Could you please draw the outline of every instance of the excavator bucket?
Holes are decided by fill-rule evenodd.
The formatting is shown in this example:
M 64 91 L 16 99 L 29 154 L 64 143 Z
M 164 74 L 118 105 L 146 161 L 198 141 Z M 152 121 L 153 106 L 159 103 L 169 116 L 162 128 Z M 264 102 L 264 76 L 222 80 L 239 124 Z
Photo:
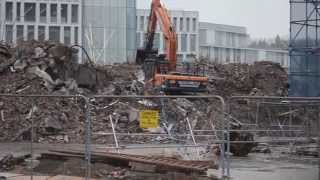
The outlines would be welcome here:
M 143 64 L 143 63 L 146 58 L 146 51 L 143 49 L 139 49 L 137 50 L 136 59 L 136 64 L 140 64 L 139 65 Z

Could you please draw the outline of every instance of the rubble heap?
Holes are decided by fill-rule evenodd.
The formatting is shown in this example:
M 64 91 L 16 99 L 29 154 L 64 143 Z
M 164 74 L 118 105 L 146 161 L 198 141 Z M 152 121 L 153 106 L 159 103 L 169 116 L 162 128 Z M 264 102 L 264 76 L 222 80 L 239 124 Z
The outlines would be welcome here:
M 252 65 L 231 63 L 232 64 L 221 64 L 211 63 L 204 61 L 203 63 L 207 66 L 210 81 L 209 90 L 211 94 L 217 94 L 227 98 L 233 95 L 248 95 L 271 96 L 287 96 L 288 92 L 288 76 L 286 70 L 280 66 L 280 64 L 268 61 L 256 62 Z
M 1 82 L 0 89 L 0 93 L 27 94 L 113 94 L 130 94 L 130 91 L 140 93 L 142 85 L 135 78 L 134 74 L 138 68 L 132 65 L 95 67 L 92 63 L 88 62 L 81 64 L 77 63 L 77 54 L 78 50 L 61 44 L 46 42 L 29 41 L 18 44 L 17 47 L 10 49 L 7 47 L 0 48 L 0 78 Z
M 117 71 L 117 66 L 112 66 L 96 67 L 89 63 L 80 64 L 76 62 L 75 57 L 76 49 L 55 43 L 30 41 L 31 42 L 23 42 L 12 48 L 2 45 L 0 47 L 0 93 L 5 94 L 18 94 L 27 95 L 31 94 L 48 95 L 95 94 L 136 94 L 141 93 L 142 86 L 135 77 L 136 67 L 128 64 L 125 73 L 119 71 L 127 65 L 120 66 Z M 0 141 L 13 141 L 30 140 L 31 136 L 31 129 L 34 129 L 34 139 L 38 142 L 52 142 L 79 143 L 83 142 L 84 131 L 83 128 L 84 124 L 83 103 L 81 100 L 72 98 L 24 98 L 0 97 Z M 113 76 L 118 72 L 119 76 Z

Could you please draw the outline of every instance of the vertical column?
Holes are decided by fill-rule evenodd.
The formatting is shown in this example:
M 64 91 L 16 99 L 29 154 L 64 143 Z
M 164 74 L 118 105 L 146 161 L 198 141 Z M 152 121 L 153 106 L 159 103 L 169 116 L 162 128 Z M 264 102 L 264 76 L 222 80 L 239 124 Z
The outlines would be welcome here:
M 84 33 L 84 19 L 85 13 L 86 13 L 84 8 L 83 8 L 85 4 L 84 5 L 85 1 L 86 0 L 81 0 L 79 4 L 78 5 L 79 10 L 78 13 L 78 21 L 77 25 L 79 25 L 78 28 L 78 44 L 84 46 L 85 44 L 81 41 L 83 41 Z M 79 61 L 80 63 L 82 62 L 83 52 L 82 54 L 80 50 L 79 57 Z
M 64 26 L 60 26 L 60 43 L 64 43 Z
M 235 54 L 235 49 L 233 48 L 231 49 L 230 50 L 230 60 L 232 63 L 236 63 Z
M 61 24 L 62 23 L 61 20 L 61 3 L 57 3 L 57 24 Z
M 40 39 L 37 37 L 39 37 L 39 33 L 37 32 L 39 32 L 38 27 L 40 26 L 36 25 L 34 27 L 34 37 L 35 35 L 34 39 L 36 40 Z M 38 3 L 37 2 L 37 4 L 38 4 Z
M 12 41 L 14 45 L 17 41 L 17 26 L 14 22 L 13 24 L 12 27 L 13 25 L 12 33 L 13 37 L 13 41 Z
M 49 26 L 45 26 L 45 40 L 49 40 Z
M 190 52 L 191 45 L 190 47 L 190 37 L 191 37 L 189 33 L 187 33 L 187 42 L 186 40 L 187 44 L 187 51 L 186 49 L 187 54 L 190 54 L 191 50 Z
M 78 28 L 79 26 L 78 31 L 78 41 L 80 45 L 83 45 L 83 34 L 84 36 L 83 31 L 84 33 L 83 20 L 84 22 L 83 16 L 84 14 L 82 13 L 85 13 L 83 9 L 84 4 L 83 3 L 85 2 L 81 1 L 83 2 L 78 6 L 79 10 L 78 17 L 79 15 L 78 20 L 79 20 L 78 23 L 79 24 Z
M 67 4 L 67 8 L 68 6 L 67 11 L 68 11 L 67 18 L 68 19 L 67 23 L 70 24 L 71 24 L 72 20 L 71 22 L 72 13 L 71 10 L 72 12 L 71 4 Z
M 182 17 L 178 16 L 175 18 L 177 18 L 176 27 L 176 32 L 179 33 L 180 31 L 180 22 L 181 24 L 180 19 Z
M 71 44 L 75 44 L 75 37 L 74 39 L 75 31 L 74 33 L 75 29 L 73 25 L 70 30 L 71 30 L 70 35 L 71 37 L 70 38 Z
M 40 23 L 40 4 L 38 1 L 36 4 L 36 23 Z
M 47 18 L 46 16 L 47 22 L 48 23 L 50 24 L 51 22 L 51 17 L 50 19 L 51 15 L 51 10 L 50 12 L 51 8 L 50 5 L 52 4 L 48 3 L 47 4 L 46 9 L 47 13 L 46 14 Z
M 164 44 L 163 39 L 163 35 L 160 31 L 159 36 L 160 36 L 159 39 L 159 43 L 160 41 L 159 45 L 160 45 L 159 49 L 159 53 L 162 53 L 163 51 L 163 42 Z M 142 34 L 141 35 L 142 37 Z M 141 39 L 142 39 L 142 38 L 141 37 Z M 140 45 L 141 45 L 141 44 L 140 43 Z
M 27 40 L 28 31 L 27 26 L 28 25 L 24 25 L 23 30 L 23 40 Z
M 21 1 L 21 12 L 20 13 L 21 17 L 20 17 L 22 24 L 24 22 L 25 16 L 25 8 L 24 10 L 25 6 L 23 1 Z
M 198 16 L 196 18 L 196 32 L 195 30 L 196 36 L 196 53 L 198 59 L 200 56 L 200 48 L 199 50 L 200 46 L 200 37 L 199 22 L 199 13 Z
M 14 12 L 12 14 L 13 22 L 15 25 L 15 23 L 17 19 L 17 4 L 14 0 L 13 2 L 12 0 L 13 6 L 12 12 Z M 13 29 L 15 29 L 14 27 Z M 14 40 L 13 42 L 15 42 Z
M 177 34 L 178 40 L 178 47 L 177 52 L 180 53 L 181 51 L 181 34 L 179 34 L 181 33 Z

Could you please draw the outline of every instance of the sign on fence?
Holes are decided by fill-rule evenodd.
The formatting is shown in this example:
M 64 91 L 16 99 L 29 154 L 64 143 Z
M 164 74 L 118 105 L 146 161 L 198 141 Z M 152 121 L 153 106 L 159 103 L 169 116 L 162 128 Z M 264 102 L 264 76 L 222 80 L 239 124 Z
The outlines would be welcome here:
M 144 129 L 151 128 L 155 128 L 159 127 L 159 111 L 151 110 L 142 110 L 144 111 L 140 111 L 139 118 L 140 116 L 140 127 Z

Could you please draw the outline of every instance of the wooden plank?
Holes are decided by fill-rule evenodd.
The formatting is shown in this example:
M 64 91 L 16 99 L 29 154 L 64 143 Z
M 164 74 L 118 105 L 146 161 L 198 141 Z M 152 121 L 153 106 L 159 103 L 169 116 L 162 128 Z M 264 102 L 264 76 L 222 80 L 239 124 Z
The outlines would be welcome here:
M 206 171 L 207 169 L 212 167 L 211 166 L 212 162 L 208 161 L 204 163 L 200 162 L 196 163 L 194 162 L 182 161 L 174 159 L 171 160 L 173 161 L 168 162 L 168 158 L 160 159 L 161 158 L 157 159 L 151 157 L 145 156 L 139 156 L 126 154 L 108 153 L 101 153 L 93 152 L 92 154 L 92 158 L 103 159 L 103 158 L 128 162 L 135 162 L 140 163 L 157 165 L 161 166 L 166 167 L 169 169 L 173 169 L 188 172 L 198 172 L 202 173 Z M 76 151 L 68 150 L 69 151 L 61 150 L 52 150 L 52 152 L 58 153 L 62 153 L 72 155 L 79 155 L 84 156 L 84 153 L 80 151 Z M 199 164 L 203 166 L 199 167 L 198 166 Z
M 134 162 L 130 162 L 129 165 L 133 171 L 149 172 L 154 173 L 152 172 L 156 172 L 156 170 L 157 166 L 155 165 L 146 164 Z

